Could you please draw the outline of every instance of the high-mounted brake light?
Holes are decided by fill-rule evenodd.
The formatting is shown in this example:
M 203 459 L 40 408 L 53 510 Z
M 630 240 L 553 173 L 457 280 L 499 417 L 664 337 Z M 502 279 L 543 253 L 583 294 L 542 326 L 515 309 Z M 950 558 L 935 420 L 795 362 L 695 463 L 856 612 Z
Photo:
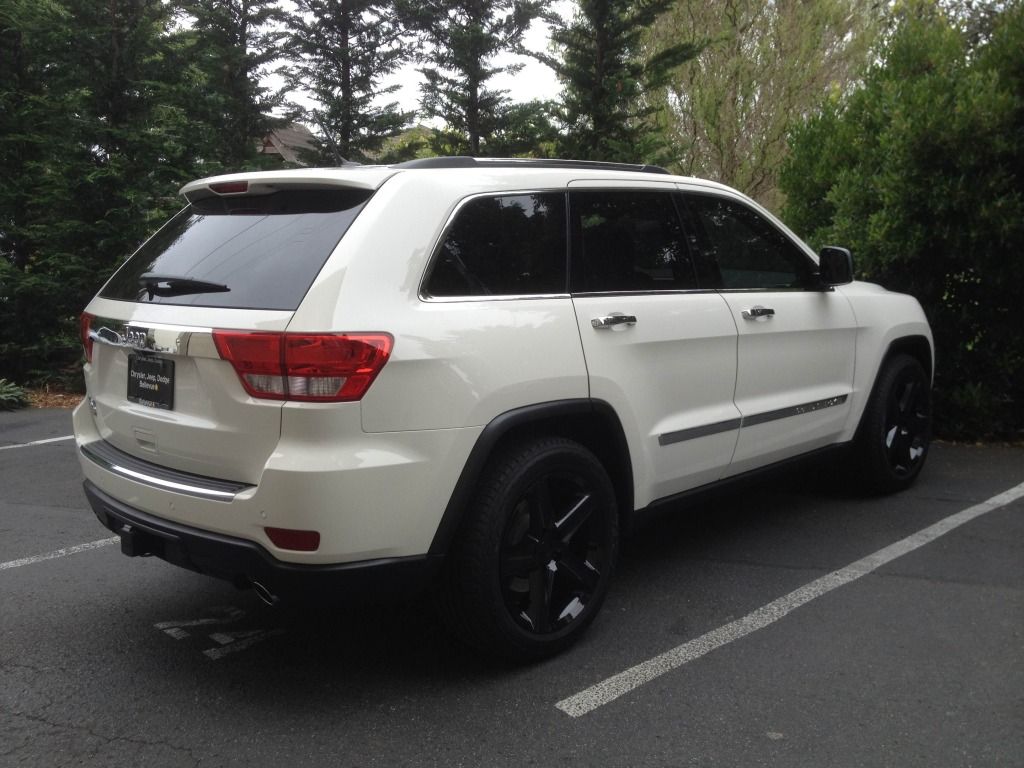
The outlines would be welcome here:
M 87 312 L 83 312 L 80 317 L 79 330 L 80 328 L 80 336 L 84 351 L 86 362 L 91 363 L 92 359 L 93 345 L 93 341 L 90 335 L 91 326 L 94 316 Z
M 361 399 L 390 356 L 393 340 L 387 333 L 321 334 L 246 332 L 214 330 L 213 337 L 220 356 L 232 364 L 245 390 L 255 398 L 318 402 L 356 401 Z
M 248 181 L 237 181 L 235 182 L 222 182 L 210 184 L 209 187 L 213 192 L 223 195 L 230 194 L 245 194 L 248 190 Z

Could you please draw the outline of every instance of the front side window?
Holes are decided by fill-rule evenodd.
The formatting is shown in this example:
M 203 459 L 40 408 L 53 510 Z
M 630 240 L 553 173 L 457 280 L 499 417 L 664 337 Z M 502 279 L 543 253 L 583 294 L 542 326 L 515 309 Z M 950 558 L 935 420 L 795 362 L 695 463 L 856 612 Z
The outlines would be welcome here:
M 671 193 L 653 190 L 582 190 L 571 192 L 571 223 L 573 234 L 573 290 L 577 292 L 603 292 L 684 290 L 697 288 L 692 262 L 683 239 L 679 217 Z
M 760 214 L 740 202 L 712 195 L 686 194 L 685 201 L 694 221 L 693 227 L 701 264 L 702 287 L 729 289 L 758 289 L 773 290 L 805 287 L 810 284 L 813 266 L 804 253 L 788 238 Z
M 473 198 L 460 208 L 446 234 L 425 283 L 425 293 L 432 297 L 492 296 L 511 296 L 565 293 L 567 289 L 565 199 L 564 193 L 532 193 Z

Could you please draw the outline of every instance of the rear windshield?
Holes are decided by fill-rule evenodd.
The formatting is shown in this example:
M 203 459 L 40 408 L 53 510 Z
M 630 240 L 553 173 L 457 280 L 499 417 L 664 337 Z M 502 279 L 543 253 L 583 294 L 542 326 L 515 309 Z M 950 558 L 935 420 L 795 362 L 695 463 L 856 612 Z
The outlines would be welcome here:
M 194 306 L 295 310 L 324 264 L 371 194 L 366 190 L 332 189 L 280 191 L 270 195 L 206 198 L 190 204 L 147 241 L 109 280 L 99 294 L 108 299 Z

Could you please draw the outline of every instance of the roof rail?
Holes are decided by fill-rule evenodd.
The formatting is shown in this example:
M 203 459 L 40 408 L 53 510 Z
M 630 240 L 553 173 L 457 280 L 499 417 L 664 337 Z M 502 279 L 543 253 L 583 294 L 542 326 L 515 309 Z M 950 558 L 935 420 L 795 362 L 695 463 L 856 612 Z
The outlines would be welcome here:
M 478 158 L 470 156 L 449 156 L 445 157 L 422 158 L 395 164 L 393 168 L 410 169 L 490 168 L 569 168 L 642 172 L 657 174 L 669 174 L 668 170 L 662 167 L 653 165 L 581 160 L 513 158 Z

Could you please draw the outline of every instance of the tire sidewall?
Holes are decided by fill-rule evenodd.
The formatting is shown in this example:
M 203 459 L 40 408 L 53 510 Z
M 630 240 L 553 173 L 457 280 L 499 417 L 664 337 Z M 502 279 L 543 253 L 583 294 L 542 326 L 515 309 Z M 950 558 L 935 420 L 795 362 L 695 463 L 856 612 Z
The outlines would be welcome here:
M 574 642 L 596 616 L 606 596 L 617 556 L 618 542 L 617 512 L 613 487 L 602 465 L 586 448 L 568 439 L 550 438 L 520 445 L 503 455 L 489 472 L 470 513 L 482 516 L 487 530 L 487 556 L 478 575 L 481 597 L 489 612 L 489 620 L 509 647 L 513 656 L 536 658 L 552 654 Z M 603 514 L 601 522 L 606 542 L 606 561 L 597 586 L 581 614 L 565 627 L 542 635 L 532 633 L 517 624 L 506 608 L 502 587 L 500 565 L 504 536 L 517 504 L 543 477 L 555 474 L 577 475 L 591 492 L 601 497 L 598 508 Z M 506 462 L 514 462 L 514 477 L 508 482 Z
M 918 360 L 910 355 L 900 354 L 887 359 L 882 367 L 875 387 L 865 413 L 861 431 L 857 438 L 858 474 L 868 490 L 883 493 L 898 491 L 909 487 L 920 473 L 928 456 L 931 439 L 931 401 L 930 384 L 926 373 Z M 906 473 L 897 473 L 890 463 L 885 446 L 888 402 L 894 388 L 906 376 L 913 377 L 920 382 L 927 407 L 928 423 L 924 437 L 923 454 Z

